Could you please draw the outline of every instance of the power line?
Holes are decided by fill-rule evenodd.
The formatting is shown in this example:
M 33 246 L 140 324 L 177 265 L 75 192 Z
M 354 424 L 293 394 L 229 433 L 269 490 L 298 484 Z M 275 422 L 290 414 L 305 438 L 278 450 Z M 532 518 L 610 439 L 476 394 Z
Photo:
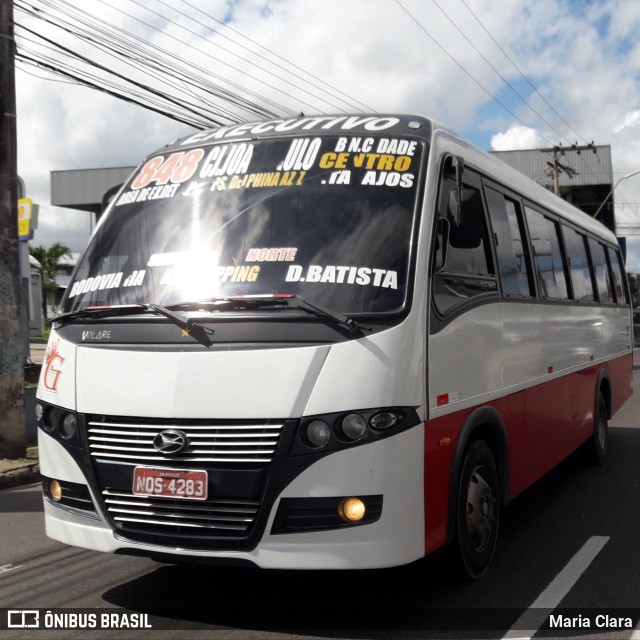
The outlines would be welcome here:
M 208 109 L 199 111 L 198 128 L 206 128 L 219 121 L 221 116 L 227 123 L 247 119 L 237 111 L 230 111 L 224 107 L 225 103 L 254 114 L 254 118 L 275 117 L 287 110 L 282 106 L 281 110 L 265 109 L 233 92 L 213 84 L 203 76 L 199 77 L 187 71 L 187 66 L 182 68 L 174 62 L 177 57 L 156 48 L 153 55 L 147 52 L 154 48 L 134 43 L 135 36 L 122 36 L 91 23 L 91 18 L 82 12 L 77 12 L 61 0 L 53 6 L 45 0 L 29 5 L 19 1 L 15 5 L 29 15 L 46 22 L 87 43 L 119 58 L 130 67 L 134 67 L 145 74 L 145 78 L 156 77 L 160 89 L 151 87 L 145 81 L 146 89 L 153 89 L 148 95 L 156 100 L 167 100 L 167 114 L 177 109 L 194 111 L 193 102 L 185 100 L 184 87 L 190 83 L 192 87 L 202 90 L 199 100 L 207 103 Z M 101 71 L 104 75 L 101 81 L 106 85 L 113 70 L 102 65 Z M 54 72 L 56 59 L 49 58 L 42 67 Z M 77 66 L 74 71 L 67 68 L 67 77 L 82 75 Z M 91 60 L 78 60 L 79 63 L 97 69 Z M 134 81 L 129 70 L 125 82 Z M 216 107 L 210 98 L 221 100 Z M 46 9 L 56 9 L 57 17 Z M 171 86 L 174 90 L 174 96 L 167 92 Z M 70 56 L 69 51 L 61 51 L 62 55 Z M 127 91 L 121 87 L 118 95 Z M 93 79 L 100 82 L 99 77 L 94 75 Z M 60 14 L 70 18 L 66 21 Z M 191 123 L 191 114 L 186 120 Z M 216 74 L 209 73 L 210 78 Z M 262 101 L 262 96 L 256 95 Z
M 183 40 L 176 37 L 163 31 L 157 27 L 134 16 L 132 16 L 112 5 L 105 0 L 99 1 L 108 6 L 112 9 L 127 16 L 132 19 L 159 33 L 166 38 L 176 41 L 181 45 L 197 50 L 216 62 L 225 66 L 261 84 L 271 89 L 275 88 L 264 80 L 245 71 L 215 56 L 206 53 Z M 283 90 L 278 90 L 281 94 L 296 101 L 300 104 L 314 109 L 318 107 L 306 101 L 302 100 Z M 150 9 L 136 0 L 128 0 L 153 14 L 166 19 L 166 18 L 154 10 Z M 181 28 L 193 34 L 198 35 L 181 25 L 177 25 Z
M 499 43 L 484 25 L 480 19 L 467 4 L 465 0 L 460 0 L 479 25 L 485 32 L 516 70 L 532 89 L 545 103 L 553 112 L 578 138 L 582 140 L 584 144 L 588 144 L 587 140 L 576 131 L 541 93 L 523 72 L 508 53 Z
M 496 97 L 479 81 L 457 60 L 452 55 L 424 26 L 402 3 L 401 0 L 395 0 L 396 3 L 408 16 L 455 64 L 483 91 L 495 102 L 515 119 L 524 126 L 529 128 L 529 125 L 525 122 L 512 111 L 502 102 Z M 551 146 L 554 144 L 546 139 L 541 133 L 537 134 Z
M 215 124 L 228 124 L 254 118 L 295 117 L 305 106 L 314 111 L 324 112 L 322 108 L 301 97 L 301 93 L 345 113 L 345 107 L 362 111 L 353 98 L 308 74 L 313 80 L 305 79 L 302 68 L 292 65 L 297 71 L 290 71 L 286 67 L 216 31 L 194 16 L 174 8 L 162 0 L 158 3 L 175 11 L 184 20 L 188 20 L 222 37 L 248 53 L 244 56 L 204 38 L 208 45 L 214 45 L 226 54 L 248 62 L 247 55 L 256 56 L 275 68 L 275 72 L 262 65 L 251 64 L 263 72 L 263 77 L 250 74 L 193 44 L 194 36 L 202 37 L 191 29 L 135 0 L 129 0 L 135 5 L 188 33 L 191 40 L 178 37 L 101 0 L 111 10 L 141 24 L 178 44 L 180 51 L 188 51 L 213 60 L 216 68 L 222 66 L 265 87 L 268 91 L 255 91 L 212 69 L 203 67 L 149 41 L 104 18 L 98 20 L 90 13 L 63 0 L 15 0 L 15 5 L 28 19 L 42 22 L 65 33 L 64 38 L 41 36 L 42 29 L 24 24 L 18 42 L 20 64 L 35 67 L 75 83 L 90 87 L 143 106 L 148 102 L 158 112 L 202 129 Z M 115 64 L 86 53 L 88 47 L 109 56 Z M 236 31 L 232 31 L 287 64 L 289 62 Z M 267 94 L 284 96 L 286 102 L 293 102 L 295 109 L 275 100 Z M 296 88 L 297 95 L 278 87 L 280 82 Z M 297 86 L 281 74 L 286 74 L 299 79 Z M 267 82 L 263 78 L 266 73 L 274 80 Z M 200 11 L 202 15 L 215 20 L 212 16 Z M 196 9 L 189 2 L 186 6 Z
M 257 103 L 240 97 L 242 90 L 238 85 L 236 94 L 213 83 L 204 75 L 199 76 L 193 73 L 194 69 L 207 73 L 204 69 L 195 65 L 191 65 L 177 56 L 117 27 L 113 27 L 109 30 L 103 28 L 84 12 L 74 14 L 68 11 L 66 13 L 71 19 L 79 21 L 90 29 L 86 34 L 74 28 L 72 23 L 65 23 L 63 28 L 93 46 L 97 47 L 135 67 L 143 73 L 155 75 L 162 83 L 163 88 L 168 83 L 176 87 L 175 80 L 186 85 L 207 92 L 207 96 L 220 98 L 224 101 L 248 111 L 259 117 L 275 117 L 276 112 L 259 107 Z M 245 90 L 245 94 L 266 103 L 277 110 L 287 111 L 285 107 L 270 100 L 266 100 L 259 94 Z M 238 115 L 221 108 L 218 103 L 216 111 L 221 115 L 232 121 L 237 121 Z M 197 98 L 213 107 L 213 103 L 202 94 Z M 207 77 L 223 78 L 209 71 Z M 186 66 L 181 66 L 176 61 L 183 61 Z M 39 0 L 46 4 L 48 0 Z M 102 37 L 94 37 L 98 33 Z
M 198 116 L 202 116 L 202 113 L 192 108 L 180 103 L 173 98 L 149 86 L 136 81 L 131 78 L 127 78 L 119 73 L 85 57 L 80 54 L 69 49 L 22 25 L 15 24 L 22 29 L 38 37 L 49 44 L 54 45 L 62 51 L 96 68 L 107 72 L 116 77 L 126 81 L 138 88 L 146 91 L 157 97 L 161 97 L 170 103 L 181 106 L 186 111 Z M 222 124 L 219 121 L 214 124 Z
M 284 62 L 328 88 L 351 101 L 356 105 L 356 110 L 373 112 L 376 111 L 372 108 L 326 82 L 317 76 L 305 70 L 298 65 L 259 43 L 236 29 L 205 12 L 200 8 L 195 6 L 186 0 L 179 0 L 184 4 L 204 15 L 226 29 L 238 35 L 271 55 Z M 301 76 L 290 71 L 279 65 L 277 66 L 305 82 L 310 82 Z M 220 36 L 233 41 L 219 31 L 217 32 Z M 270 64 L 276 64 L 272 60 Z
M 449 15 L 442 8 L 436 0 L 432 0 L 433 3 L 478 54 L 527 107 L 535 114 L 553 131 L 561 138 L 568 142 L 570 148 L 576 149 L 577 143 L 573 146 L 570 140 L 553 126 L 545 117 L 529 104 L 528 100 L 515 88 L 507 78 L 503 76 L 491 62 L 478 48 Z M 544 101 L 551 109 L 567 126 L 574 133 L 579 137 L 581 137 L 570 125 L 537 90 L 507 53 L 490 33 L 478 18 L 463 0 L 461 1 L 478 23 L 518 72 L 531 87 Z M 580 159 L 587 169 L 588 173 L 595 177 L 596 175 L 593 170 L 582 156 L 578 154 Z M 554 157 L 554 175 L 557 180 L 558 166 L 557 158 Z M 566 174 L 572 177 L 571 172 L 578 173 L 572 167 L 566 167 Z M 593 148 L 593 142 L 588 144 L 585 140 L 585 148 Z M 556 191 L 558 190 L 557 183 L 554 181 Z M 600 160 L 596 153 L 598 164 Z
M 227 48 L 222 46 L 213 40 L 205 38 L 204 36 L 183 26 L 153 10 L 148 8 L 148 3 L 143 4 L 137 0 L 129 0 L 133 3 L 144 8 L 183 29 L 210 45 L 221 49 L 227 53 L 244 61 L 248 61 L 247 59 Z M 334 109 L 344 112 L 344 108 L 338 105 L 328 101 L 328 99 L 311 92 L 278 75 L 262 66 L 252 63 L 255 68 L 260 70 L 288 85 L 295 87 L 300 91 L 316 99 L 320 100 Z M 155 0 L 160 4 L 191 20 L 209 31 L 233 42 L 225 36 L 216 31 L 201 21 L 162 0 Z M 280 65 L 276 65 L 282 70 L 289 74 L 290 72 Z M 302 77 L 296 76 L 300 79 L 306 82 Z M 266 60 L 263 56 L 259 56 L 261 59 Z M 249 51 L 246 47 L 241 47 Z
M 461 35 L 474 50 L 489 66 L 496 74 L 515 94 L 522 102 L 552 130 L 560 137 L 568 140 L 565 136 L 556 129 L 551 123 L 546 120 L 544 116 L 531 106 L 527 100 L 495 66 L 479 49 L 448 14 L 444 10 L 438 3 L 437 0 L 432 0 L 433 3 Z
M 569 147 L 575 146 L 540 113 L 521 94 L 499 71 L 495 66 L 478 48 L 438 3 L 437 0 L 432 0 L 434 4 L 454 27 L 460 33 L 476 52 L 527 107 L 561 138 L 569 142 Z M 529 129 L 529 125 L 520 118 L 479 81 L 465 66 L 452 56 L 449 52 L 403 4 L 400 0 L 395 1 L 403 10 L 430 39 L 479 87 L 495 102 L 521 124 Z M 538 91 L 484 26 L 463 0 L 461 0 L 476 20 L 511 63 L 532 88 L 547 104 L 550 108 L 568 127 L 573 133 L 582 138 L 571 126 Z M 545 136 L 538 131 L 538 135 L 551 146 L 554 146 Z M 581 157 L 590 174 L 595 175 L 585 160 Z

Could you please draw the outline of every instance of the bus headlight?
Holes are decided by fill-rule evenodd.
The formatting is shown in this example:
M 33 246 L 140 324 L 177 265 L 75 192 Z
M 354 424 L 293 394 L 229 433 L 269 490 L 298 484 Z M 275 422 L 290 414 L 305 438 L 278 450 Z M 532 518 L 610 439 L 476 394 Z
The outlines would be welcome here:
M 367 424 L 364 418 L 360 414 L 354 413 L 349 413 L 341 420 L 341 430 L 345 437 L 352 441 L 358 440 L 365 435 L 367 428 Z
M 61 437 L 68 440 L 74 437 L 77 432 L 77 427 L 78 425 L 76 416 L 72 413 L 67 413 L 61 423 L 60 428 L 60 433 Z
M 308 424 L 306 428 L 306 438 L 311 445 L 318 448 L 324 447 L 329 442 L 331 435 L 331 430 L 328 424 L 321 420 L 314 420 Z
M 48 433 L 53 433 L 57 428 L 61 417 L 64 411 L 56 407 L 48 407 L 43 409 L 42 428 Z

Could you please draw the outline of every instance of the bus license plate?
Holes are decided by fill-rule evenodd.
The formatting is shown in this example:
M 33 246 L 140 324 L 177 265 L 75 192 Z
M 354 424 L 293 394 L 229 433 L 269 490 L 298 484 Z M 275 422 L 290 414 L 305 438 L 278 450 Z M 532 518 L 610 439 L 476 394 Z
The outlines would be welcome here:
M 207 500 L 207 472 L 199 470 L 182 470 L 146 467 L 136 467 L 134 471 L 133 486 L 133 494 L 138 495 L 197 500 Z

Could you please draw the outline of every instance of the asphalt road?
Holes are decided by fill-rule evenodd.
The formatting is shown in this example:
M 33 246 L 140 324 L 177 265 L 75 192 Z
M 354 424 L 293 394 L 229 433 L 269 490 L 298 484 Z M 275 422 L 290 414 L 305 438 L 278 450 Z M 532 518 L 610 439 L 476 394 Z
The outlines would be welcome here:
M 640 639 L 640 628 L 636 631 L 640 609 L 640 393 L 636 394 L 611 423 L 609 456 L 604 467 L 591 467 L 575 454 L 505 509 L 495 561 L 489 573 L 474 583 L 461 584 L 452 576 L 446 549 L 406 568 L 367 572 L 281 572 L 199 567 L 194 569 L 157 564 L 150 560 L 107 555 L 69 547 L 47 539 L 44 533 L 40 489 L 35 485 L 0 492 L 0 607 L 11 609 L 130 611 L 149 613 L 153 630 L 74 631 L 13 629 L 0 632 L 0 638 L 170 638 L 203 638 L 239 640 L 317 638 L 482 638 L 579 637 Z M 553 613 L 575 616 L 577 625 L 590 623 L 592 627 L 539 631 Z M 631 617 L 632 628 L 596 628 L 596 615 L 611 616 L 598 622 Z

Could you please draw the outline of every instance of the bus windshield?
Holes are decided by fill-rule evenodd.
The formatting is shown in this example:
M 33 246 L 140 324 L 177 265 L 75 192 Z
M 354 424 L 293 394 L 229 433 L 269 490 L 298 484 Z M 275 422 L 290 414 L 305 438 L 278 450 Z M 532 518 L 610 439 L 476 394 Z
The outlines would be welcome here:
M 138 169 L 101 222 L 70 283 L 60 311 L 66 313 L 94 305 L 153 304 L 168 306 L 186 301 L 212 300 L 216 297 L 297 294 L 340 313 L 371 314 L 400 311 L 405 303 L 413 231 L 415 224 L 418 175 L 424 143 L 406 139 L 325 137 L 305 137 L 218 143 L 185 150 L 175 147 L 149 159 Z

